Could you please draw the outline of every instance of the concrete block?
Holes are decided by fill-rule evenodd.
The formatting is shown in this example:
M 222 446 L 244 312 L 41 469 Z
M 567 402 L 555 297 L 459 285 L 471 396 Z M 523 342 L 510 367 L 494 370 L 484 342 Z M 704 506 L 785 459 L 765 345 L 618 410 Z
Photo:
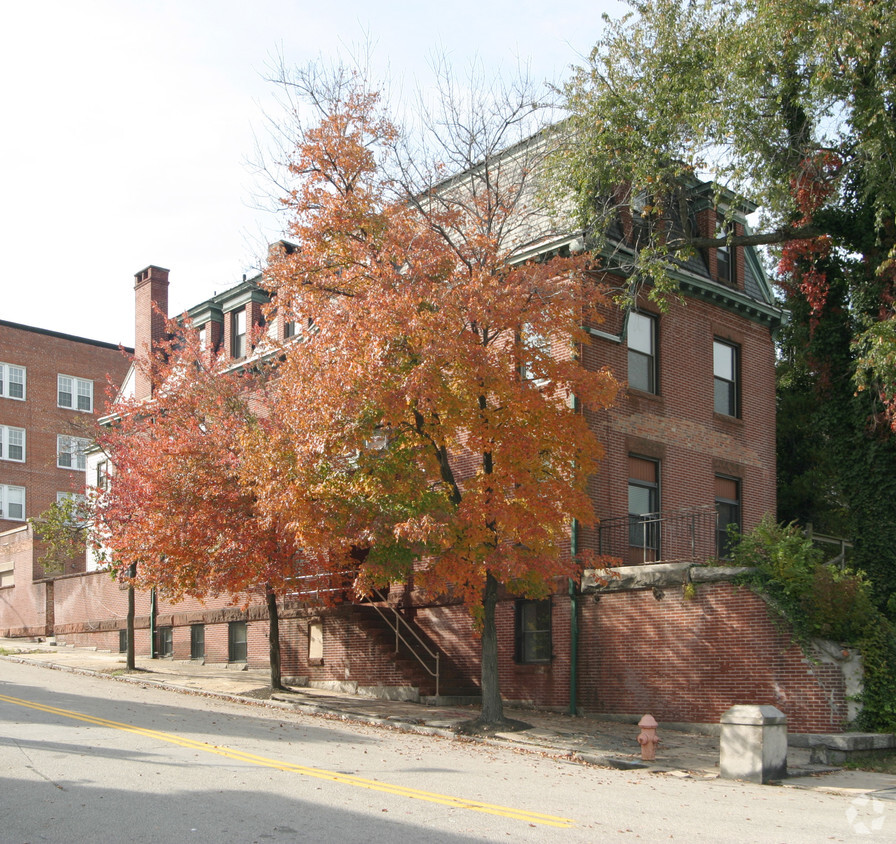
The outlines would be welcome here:
M 745 780 L 762 784 L 786 777 L 787 745 L 786 716 L 773 705 L 734 705 L 721 716 L 720 771 L 723 778 Z

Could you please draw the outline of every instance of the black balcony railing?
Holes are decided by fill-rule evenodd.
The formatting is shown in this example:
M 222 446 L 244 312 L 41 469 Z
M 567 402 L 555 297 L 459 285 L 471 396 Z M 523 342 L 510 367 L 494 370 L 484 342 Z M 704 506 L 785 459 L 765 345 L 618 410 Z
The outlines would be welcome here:
M 717 557 L 717 513 L 714 505 L 705 505 L 677 510 L 601 520 L 598 527 L 598 554 L 621 559 L 623 565 L 634 565 L 655 562 L 701 562 Z

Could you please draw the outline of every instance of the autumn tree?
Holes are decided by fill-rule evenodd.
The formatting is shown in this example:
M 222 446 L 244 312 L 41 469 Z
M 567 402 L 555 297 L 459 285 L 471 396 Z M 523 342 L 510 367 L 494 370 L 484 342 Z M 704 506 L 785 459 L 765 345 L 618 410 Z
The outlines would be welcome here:
M 289 532 L 259 513 L 253 491 L 242 477 L 243 442 L 248 433 L 264 428 L 264 387 L 267 376 L 262 361 L 235 371 L 232 360 L 201 348 L 196 332 L 173 321 L 168 324 L 171 339 L 157 346 L 150 361 L 136 363 L 150 371 L 153 388 L 150 400 L 120 399 L 113 408 L 112 421 L 98 431 L 97 441 L 114 466 L 114 475 L 107 489 L 98 491 L 94 508 L 94 541 L 122 578 L 141 588 L 155 587 L 161 595 L 173 601 L 186 597 L 230 596 L 234 602 L 248 603 L 249 595 L 261 592 L 267 605 L 270 628 L 271 686 L 281 689 L 278 595 L 297 572 L 299 557 Z
M 299 126 L 288 172 L 293 184 L 284 202 L 289 215 L 288 236 L 297 246 L 274 257 L 265 276 L 282 314 L 303 328 L 301 340 L 289 346 L 277 378 L 273 413 L 282 423 L 264 448 L 256 448 L 259 505 L 273 518 L 297 526 L 297 542 L 358 568 L 358 589 L 406 578 L 417 564 L 416 582 L 433 593 L 461 595 L 479 623 L 482 641 L 482 725 L 504 722 L 498 677 L 495 610 L 502 588 L 515 596 L 542 597 L 551 592 L 553 578 L 575 576 L 584 561 L 570 558 L 569 524 L 595 520 L 585 485 L 602 452 L 581 410 L 607 407 L 617 387 L 608 371 L 587 371 L 577 359 L 586 320 L 595 320 L 604 297 L 583 255 L 546 255 L 554 231 L 536 187 L 539 168 L 553 141 L 549 131 L 527 141 L 535 101 L 529 88 L 475 91 L 465 106 L 445 84 L 440 109 L 427 115 L 428 136 L 416 146 L 388 115 L 382 99 L 356 74 L 321 75 L 314 67 L 280 79 L 314 117 Z
M 896 556 L 892 550 L 893 515 L 886 503 L 896 491 L 894 342 L 896 262 L 896 61 L 893 54 L 896 20 L 893 4 L 862 0 L 696 0 L 633 0 L 629 15 L 606 23 L 603 37 L 563 90 L 570 113 L 566 147 L 556 162 L 557 192 L 575 197 L 580 222 L 596 241 L 605 236 L 621 207 L 637 209 L 642 245 L 629 267 L 654 297 L 661 299 L 676 290 L 670 269 L 695 252 L 723 245 L 768 246 L 784 303 L 794 316 L 783 336 L 779 383 L 781 434 L 779 448 L 782 516 L 808 519 L 851 534 L 862 566 L 873 576 L 881 601 L 896 592 Z M 715 236 L 699 236 L 690 223 L 686 184 L 696 175 L 713 181 L 722 222 Z M 751 202 L 760 208 L 753 229 L 740 234 L 723 222 Z

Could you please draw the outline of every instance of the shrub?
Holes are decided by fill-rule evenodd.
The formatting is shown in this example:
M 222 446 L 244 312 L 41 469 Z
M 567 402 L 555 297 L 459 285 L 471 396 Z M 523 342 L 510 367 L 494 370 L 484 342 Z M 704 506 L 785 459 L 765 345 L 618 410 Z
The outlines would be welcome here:
M 735 565 L 752 567 L 742 581 L 769 597 L 774 607 L 791 625 L 797 638 L 802 641 L 815 637 L 832 639 L 858 647 L 862 653 L 864 671 L 863 710 L 857 722 L 862 729 L 889 731 L 896 729 L 896 631 L 885 615 L 874 605 L 871 585 L 863 573 L 823 562 L 823 555 L 795 524 L 776 524 L 768 514 L 753 531 L 744 535 L 733 534 L 731 560 Z

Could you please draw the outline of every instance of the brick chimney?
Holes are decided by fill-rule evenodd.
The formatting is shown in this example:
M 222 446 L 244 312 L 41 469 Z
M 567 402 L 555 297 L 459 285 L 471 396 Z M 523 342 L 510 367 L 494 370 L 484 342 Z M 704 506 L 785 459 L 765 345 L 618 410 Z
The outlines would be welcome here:
M 153 346 L 166 336 L 165 325 L 168 309 L 168 284 L 169 270 L 151 265 L 135 274 L 135 359 L 138 365 L 135 375 L 135 398 L 140 399 L 150 398 L 151 394 L 151 380 L 146 372 L 141 372 L 139 364 L 149 359 Z

